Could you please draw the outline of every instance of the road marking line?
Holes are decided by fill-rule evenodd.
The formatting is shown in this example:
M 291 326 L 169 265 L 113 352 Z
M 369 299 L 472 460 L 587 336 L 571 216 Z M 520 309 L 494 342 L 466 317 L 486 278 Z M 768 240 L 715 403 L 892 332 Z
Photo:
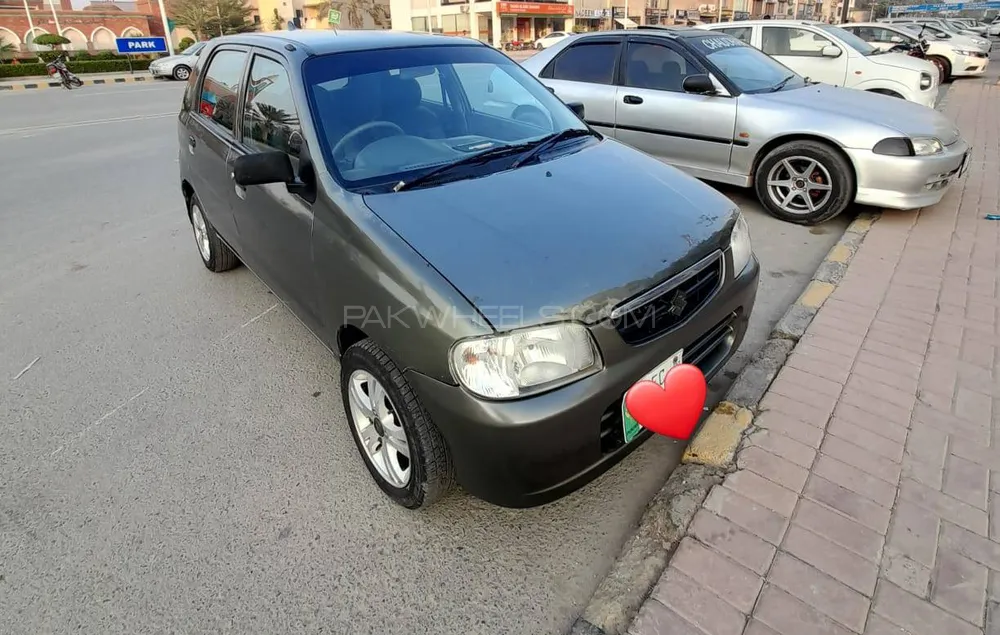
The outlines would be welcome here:
M 173 111 L 165 113 L 157 113 L 145 115 L 138 115 L 105 119 L 76 122 L 70 122 L 55 124 L 8 129 L 0 129 L 0 136 L 47 130 L 61 129 L 113 123 L 144 120 L 172 116 L 176 116 L 178 112 Z
M 233 331 L 223 337 L 221 341 L 224 342 L 244 329 L 262 318 L 279 307 L 280 303 L 276 303 L 256 316 L 252 318 Z
M 40 360 L 40 356 L 35 358 L 23 369 L 14 377 L 14 380 L 17 380 L 26 373 Z
M 94 428 L 100 425 L 111 416 L 143 395 L 149 389 L 149 385 L 146 388 L 129 398 L 82 430 L 76 436 L 77 441 L 85 434 Z M 69 443 L 61 445 L 55 450 L 48 456 L 54 456 L 63 450 Z

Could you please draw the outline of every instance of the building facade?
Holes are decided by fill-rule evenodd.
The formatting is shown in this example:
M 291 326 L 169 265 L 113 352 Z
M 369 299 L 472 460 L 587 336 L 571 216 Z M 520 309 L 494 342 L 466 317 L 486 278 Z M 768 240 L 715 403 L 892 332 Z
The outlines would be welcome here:
M 14 55 L 31 53 L 40 49 L 49 50 L 34 44 L 35 37 L 44 34 L 59 34 L 71 41 L 64 48 L 77 51 L 115 50 L 115 37 L 137 37 L 162 34 L 162 25 L 150 15 L 134 11 L 125 11 L 111 3 L 96 3 L 80 10 L 74 10 L 69 0 L 53 0 L 53 4 L 46 0 L 27 0 L 27 11 L 24 0 L 0 0 L 0 38 L 14 49 Z

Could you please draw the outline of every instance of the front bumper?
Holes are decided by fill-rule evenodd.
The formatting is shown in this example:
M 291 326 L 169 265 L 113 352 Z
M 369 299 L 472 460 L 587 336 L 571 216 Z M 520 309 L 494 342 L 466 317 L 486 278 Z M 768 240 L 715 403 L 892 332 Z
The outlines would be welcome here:
M 605 322 L 590 327 L 604 358 L 604 370 L 573 384 L 538 396 L 515 401 L 495 402 L 480 400 L 458 386 L 445 384 L 410 369 L 405 375 L 448 444 L 460 484 L 472 495 L 504 507 L 530 507 L 550 502 L 584 485 L 615 465 L 653 434 L 645 430 L 629 444 L 624 443 L 620 403 L 628 387 L 683 347 L 685 360 L 690 359 L 711 379 L 736 351 L 744 336 L 756 296 L 760 264 L 754 259 L 736 278 L 730 277 L 710 302 L 682 326 L 638 347 L 626 344 L 616 330 Z
M 894 209 L 914 209 L 933 205 L 939 202 L 953 182 L 958 178 L 969 147 L 964 139 L 959 139 L 939 155 L 918 157 L 902 157 L 878 155 L 869 150 L 846 149 L 858 176 L 857 203 Z
M 974 76 L 983 74 L 987 68 L 989 63 L 988 53 L 985 57 L 973 56 L 961 56 L 955 63 L 952 68 L 952 75 L 957 76 Z
M 148 69 L 150 73 L 154 78 L 167 77 L 172 77 L 173 68 L 153 68 L 151 67 Z

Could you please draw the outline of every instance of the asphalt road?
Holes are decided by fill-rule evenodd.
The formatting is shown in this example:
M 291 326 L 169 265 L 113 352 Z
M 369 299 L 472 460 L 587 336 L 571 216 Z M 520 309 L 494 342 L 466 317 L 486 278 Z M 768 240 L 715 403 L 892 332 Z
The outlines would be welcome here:
M 656 438 L 596 482 L 550 506 L 522 511 L 498 509 L 459 492 L 426 512 L 410 513 L 389 503 L 371 481 L 351 440 L 337 389 L 338 363 L 246 268 L 213 276 L 200 263 L 183 209 L 177 174 L 176 110 L 182 87 L 161 83 L 0 94 L 0 623 L 8 633 L 303 632 L 405 634 L 552 633 L 565 632 L 607 571 L 649 499 L 676 463 L 680 447 Z M 810 230 L 772 220 L 737 189 L 725 191 L 746 210 L 763 271 L 750 337 L 726 373 L 733 376 L 803 287 L 850 218 Z

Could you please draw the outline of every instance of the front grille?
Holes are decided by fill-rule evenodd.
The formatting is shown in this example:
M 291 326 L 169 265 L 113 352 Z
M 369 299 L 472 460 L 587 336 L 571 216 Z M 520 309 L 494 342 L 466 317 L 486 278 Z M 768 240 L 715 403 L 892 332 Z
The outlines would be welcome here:
M 724 277 L 724 259 L 721 251 L 718 251 L 657 287 L 624 304 L 612 312 L 612 321 L 616 329 L 625 342 L 631 345 L 643 344 L 681 325 L 705 305 L 717 291 Z
M 683 362 L 692 364 L 699 367 L 705 374 L 717 367 L 720 357 L 724 357 L 733 345 L 735 333 L 734 323 L 739 315 L 737 311 L 728 316 L 684 349 Z M 602 454 L 607 454 L 615 451 L 624 445 L 624 434 L 622 421 L 621 402 L 625 394 L 608 406 L 602 416 L 600 426 L 600 445 Z

